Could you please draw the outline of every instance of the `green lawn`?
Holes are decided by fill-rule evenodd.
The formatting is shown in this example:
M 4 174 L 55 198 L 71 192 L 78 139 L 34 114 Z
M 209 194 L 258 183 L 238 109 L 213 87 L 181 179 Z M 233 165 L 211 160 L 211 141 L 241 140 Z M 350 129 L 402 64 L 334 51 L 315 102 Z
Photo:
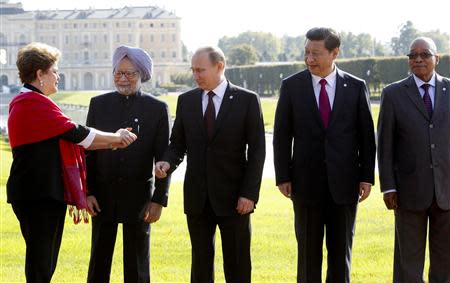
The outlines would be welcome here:
M 253 282 L 294 282 L 296 271 L 296 244 L 293 228 L 293 215 L 291 203 L 276 190 L 272 179 L 265 179 L 262 185 L 260 201 L 252 218 L 252 227 L 253 233 L 252 242 Z M 359 206 L 353 252 L 352 282 L 369 283 L 392 282 L 393 234 L 393 214 L 385 209 L 379 189 L 375 187 L 370 198 Z M 152 226 L 151 243 L 151 270 L 152 282 L 188 282 L 190 266 L 190 245 L 186 222 L 182 204 L 182 184 L 176 181 L 171 187 L 169 207 L 164 210 L 161 220 Z M 0 184 L 3 192 L 0 196 L 0 229 L 1 233 L 0 244 L 0 282 L 24 282 L 24 263 L 25 245 L 16 219 L 10 205 L 6 203 L 5 183 L 11 162 L 11 153 L 7 145 L 1 141 L 0 146 L 1 173 Z M 85 282 L 88 265 L 90 245 L 90 225 L 75 225 L 67 218 L 59 259 L 53 282 Z M 111 282 L 123 282 L 122 268 L 122 236 L 120 232 L 117 241 L 111 277 Z M 224 282 L 220 245 L 220 236 L 217 232 L 216 277 L 218 282 Z

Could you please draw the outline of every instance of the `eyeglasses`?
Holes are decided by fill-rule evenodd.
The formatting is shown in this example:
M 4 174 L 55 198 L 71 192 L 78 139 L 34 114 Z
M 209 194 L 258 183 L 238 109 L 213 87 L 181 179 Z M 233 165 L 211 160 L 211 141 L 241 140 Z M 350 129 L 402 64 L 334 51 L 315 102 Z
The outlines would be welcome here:
M 435 55 L 429 52 L 422 52 L 420 53 L 413 53 L 407 54 L 407 55 L 410 60 L 414 60 L 418 58 L 419 56 L 423 59 L 427 59 Z
M 113 75 L 115 79 L 119 79 L 123 76 L 124 76 L 128 79 L 135 79 L 139 72 L 137 71 L 115 71 L 114 70 Z

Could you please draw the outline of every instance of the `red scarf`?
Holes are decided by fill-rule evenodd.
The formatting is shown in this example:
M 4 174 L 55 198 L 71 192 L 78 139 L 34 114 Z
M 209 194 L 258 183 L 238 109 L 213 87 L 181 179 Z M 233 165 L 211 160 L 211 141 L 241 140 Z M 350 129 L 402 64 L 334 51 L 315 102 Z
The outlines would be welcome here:
M 22 145 L 41 141 L 58 136 L 75 127 L 75 124 L 70 118 L 63 114 L 59 107 L 49 98 L 44 95 L 33 91 L 20 93 L 12 100 L 9 107 L 8 130 L 10 144 L 12 148 Z M 82 147 L 63 139 L 59 139 L 59 145 L 61 158 L 62 174 L 64 185 L 64 198 L 69 207 L 69 214 L 73 217 L 75 225 L 83 219 L 86 224 L 88 220 L 86 194 L 86 172 L 84 150 Z

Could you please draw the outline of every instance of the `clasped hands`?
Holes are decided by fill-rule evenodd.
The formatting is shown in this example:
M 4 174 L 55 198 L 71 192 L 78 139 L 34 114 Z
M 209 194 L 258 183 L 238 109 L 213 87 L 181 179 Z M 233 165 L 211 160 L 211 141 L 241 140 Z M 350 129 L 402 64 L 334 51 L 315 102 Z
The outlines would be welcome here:
M 123 129 L 124 128 L 117 130 L 115 134 L 118 139 L 118 141 L 117 142 L 111 143 L 111 148 L 114 149 L 121 148 L 125 148 L 134 142 L 137 138 L 136 134 L 135 134 L 131 132 L 132 128 L 127 128 Z

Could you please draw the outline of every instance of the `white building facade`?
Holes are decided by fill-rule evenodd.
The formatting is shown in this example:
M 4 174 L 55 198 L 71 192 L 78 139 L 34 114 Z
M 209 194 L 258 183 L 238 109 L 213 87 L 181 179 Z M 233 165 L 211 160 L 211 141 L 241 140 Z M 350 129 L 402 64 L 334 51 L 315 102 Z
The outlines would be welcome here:
M 150 54 L 154 62 L 154 71 L 151 85 L 169 84 L 171 74 L 181 71 L 185 71 L 188 67 L 187 63 L 183 62 L 182 45 L 180 34 L 180 18 L 173 13 L 154 6 L 138 7 L 127 7 L 116 9 L 66 10 L 24 11 L 20 3 L 14 4 L 4 0 L 0 0 L 0 85 L 20 85 L 20 80 L 17 73 L 16 58 L 19 49 L 30 42 L 42 42 L 57 47 L 62 53 L 62 57 L 59 63 L 61 90 L 108 90 L 113 89 L 112 66 L 112 56 L 115 49 L 121 45 L 126 45 L 143 48 Z

